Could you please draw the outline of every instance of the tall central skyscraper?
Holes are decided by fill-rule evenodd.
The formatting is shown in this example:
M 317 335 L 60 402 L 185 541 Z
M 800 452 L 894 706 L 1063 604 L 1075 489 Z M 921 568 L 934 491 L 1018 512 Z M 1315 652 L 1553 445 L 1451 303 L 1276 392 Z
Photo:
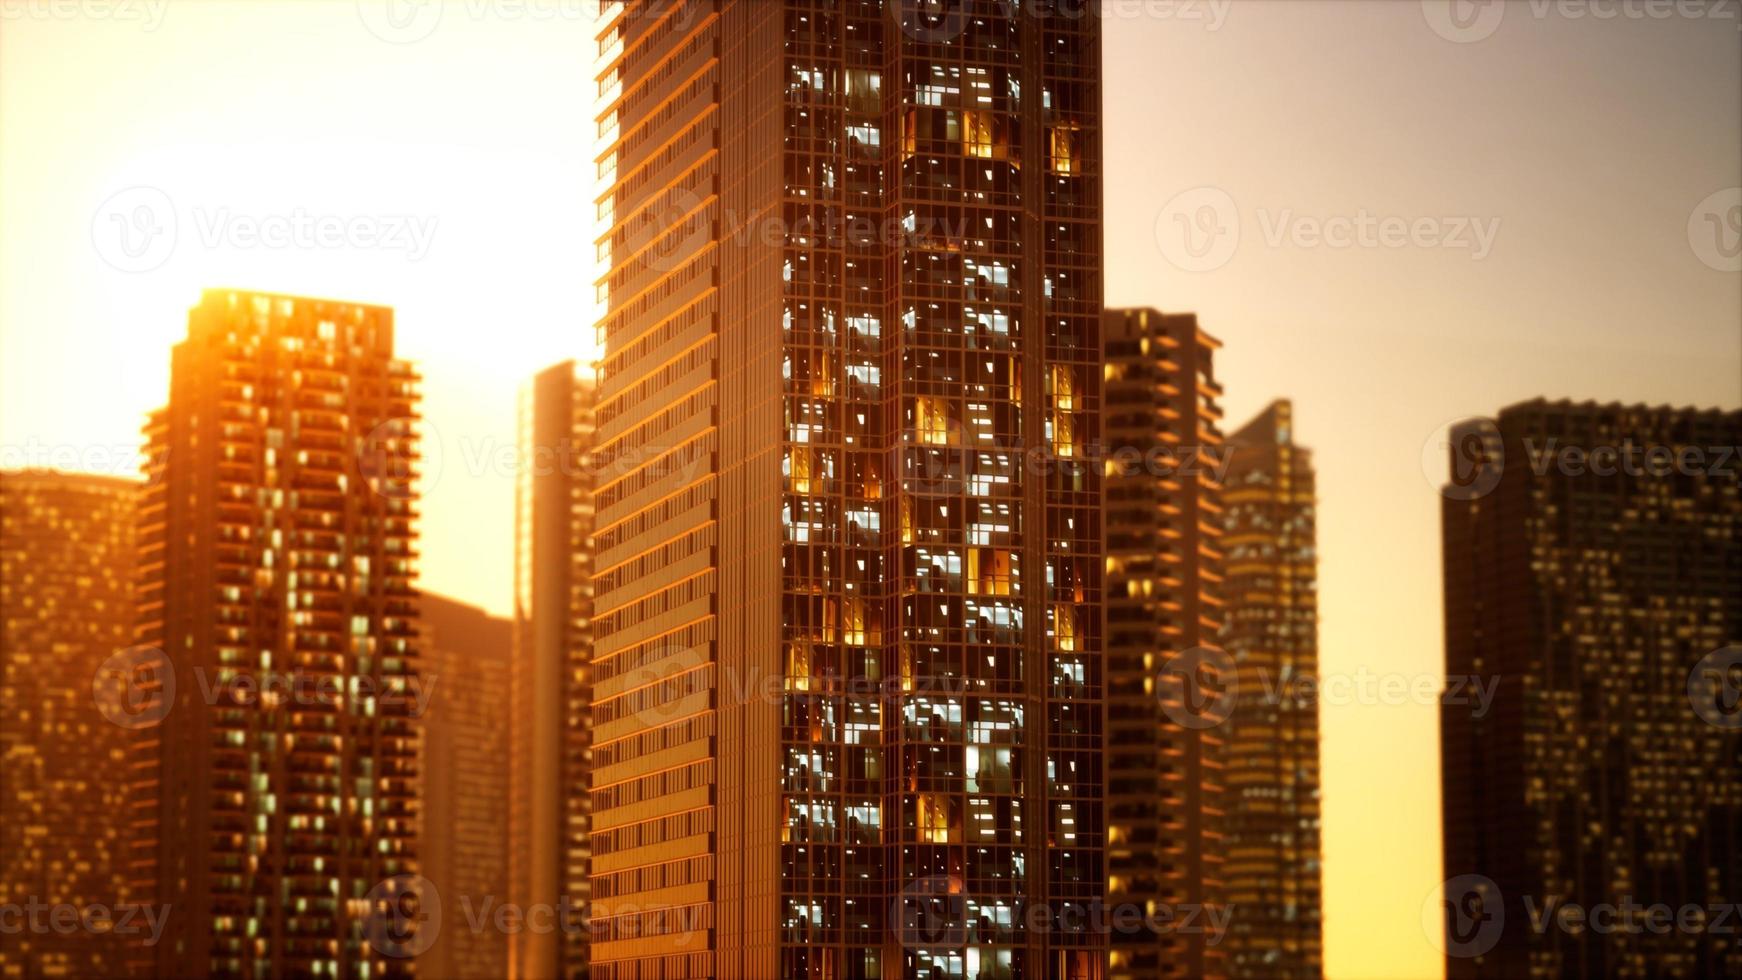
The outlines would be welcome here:
M 387 948 L 368 942 L 372 888 L 392 876 L 415 872 L 418 669 L 414 478 L 418 375 L 393 355 L 393 311 L 359 304 L 212 289 L 190 313 L 188 337 L 174 348 L 169 402 L 147 422 L 149 478 L 139 524 L 138 644 L 159 651 L 140 720 L 135 817 L 142 842 L 132 869 L 139 896 L 173 910 L 149 971 L 156 976 L 375 978 L 407 971 L 394 953 L 416 949 L 413 934 L 395 931 Z
M 1095 904 L 1102 894 L 1102 540 L 1099 466 L 1101 254 L 1099 18 L 981 0 L 948 4 L 718 0 L 710 3 L 613 5 L 600 38 L 611 64 L 602 77 L 608 306 L 596 432 L 606 472 L 596 490 L 593 739 L 593 974 L 600 979 L 705 977 L 1101 977 L 1106 937 L 1072 915 L 1030 928 L 1066 903 Z

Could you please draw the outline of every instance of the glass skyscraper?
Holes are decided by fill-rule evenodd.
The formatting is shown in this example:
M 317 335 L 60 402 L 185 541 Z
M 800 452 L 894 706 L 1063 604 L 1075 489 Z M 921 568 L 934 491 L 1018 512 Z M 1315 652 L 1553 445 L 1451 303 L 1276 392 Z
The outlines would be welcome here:
M 599 43 L 610 64 L 600 80 L 605 275 L 594 584 L 592 971 L 601 980 L 696 977 L 1102 977 L 1106 936 L 1065 907 L 1098 905 L 1104 892 L 1102 544 L 1099 442 L 1102 378 L 1100 19 L 985 0 L 948 4 L 721 0 L 610 5 Z

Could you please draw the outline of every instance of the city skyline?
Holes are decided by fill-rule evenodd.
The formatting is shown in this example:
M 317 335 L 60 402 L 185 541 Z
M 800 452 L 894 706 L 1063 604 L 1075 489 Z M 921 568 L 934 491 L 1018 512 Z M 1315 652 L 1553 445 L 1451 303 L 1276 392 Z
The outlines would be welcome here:
M 1298 433 L 1319 466 L 1323 669 L 1334 678 L 1440 676 L 1437 513 L 1445 424 L 1532 396 L 1733 408 L 1742 398 L 1742 293 L 1725 263 L 1725 225 L 1699 223 L 1707 196 L 1739 184 L 1737 44 L 1733 30 L 1685 19 L 1600 21 L 1509 12 L 1488 37 L 1447 39 L 1418 5 L 1250 5 L 1212 21 L 1133 16 L 1107 35 L 1108 304 L 1196 311 L 1226 343 L 1227 415 L 1249 418 L 1275 397 L 1294 398 Z M 594 174 L 589 134 L 521 101 L 462 92 L 464 42 L 502 43 L 517 56 L 490 66 L 511 87 L 543 92 L 573 85 L 572 115 L 590 120 L 592 24 L 559 17 L 543 33 L 505 8 L 450 14 L 425 37 L 394 38 L 348 3 L 320 13 L 262 3 L 259 24 L 278 42 L 246 54 L 208 45 L 224 18 L 178 7 L 142 37 L 135 25 L 18 18 L 0 36 L 0 203 L 10 218 L 0 233 L 1 466 L 72 460 L 74 469 L 125 473 L 138 459 L 137 422 L 166 391 L 170 336 L 204 289 L 253 288 L 365 299 L 397 308 L 402 348 L 427 371 L 435 459 L 425 480 L 430 549 L 421 584 L 503 616 L 512 612 L 513 393 L 534 370 L 571 356 L 592 357 L 591 192 L 573 189 L 575 173 Z M 1440 881 L 1435 704 L 1324 704 L 1326 965 L 1339 975 L 1376 976 L 1440 968 L 1413 911 Z M 330 95 L 352 86 L 398 104 L 409 120 L 382 124 L 330 97 L 320 110 L 369 175 L 339 168 L 293 124 L 307 113 L 241 112 L 244 105 L 287 108 L 266 94 L 318 48 L 317 35 L 359 66 L 307 84 Z M 164 190 L 181 219 L 181 242 L 160 269 L 135 273 L 111 266 L 94 236 L 112 196 L 140 186 Z M 403 225 L 404 247 L 250 248 L 225 221 L 283 219 L 292 236 L 297 208 L 309 216 L 443 219 Z M 1495 233 L 1480 260 L 1449 247 L 1323 246 L 1299 222 L 1344 218 L 1357 235 L 1362 213 L 1374 220 L 1458 217 Z M 284 190 L 263 195 L 235 177 L 255 155 L 224 144 L 200 118 L 169 112 L 155 136 L 91 107 L 100 98 L 128 107 L 123 82 L 188 105 L 206 101 L 240 136 L 281 151 L 258 163 Z M 1242 243 L 1214 269 L 1164 234 L 1178 216 L 1226 219 L 1220 198 L 1187 195 L 1207 185 L 1233 201 Z M 242 80 L 234 93 L 192 92 L 165 64 L 198 51 Z M 96 146 L 87 162 L 23 94 L 65 84 L 75 129 Z M 510 269 L 467 241 L 518 235 L 540 255 Z M 1394 97 L 1372 93 L 1341 60 L 1355 52 L 1401 81 Z M 48 61 L 62 60 L 115 66 L 74 82 Z M 443 188 L 481 181 L 487 189 L 448 210 Z M 1168 146 L 1159 117 L 1198 135 L 1185 147 Z M 1591 174 L 1580 160 L 1600 160 L 1627 180 Z M 1519 159 L 1497 151 L 1488 134 L 1502 135 Z M 435 118 L 449 112 L 481 136 Z M 1156 85 L 1158 63 L 1177 84 Z M 1315 83 L 1291 87 L 1290 69 Z

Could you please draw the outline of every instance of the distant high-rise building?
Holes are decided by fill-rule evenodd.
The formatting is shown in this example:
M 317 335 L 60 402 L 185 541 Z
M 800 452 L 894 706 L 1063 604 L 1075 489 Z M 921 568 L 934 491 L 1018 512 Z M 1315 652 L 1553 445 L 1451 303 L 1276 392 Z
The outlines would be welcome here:
M 149 695 L 162 707 L 161 722 L 139 730 L 135 818 L 142 839 L 132 871 L 141 892 L 174 909 L 150 970 L 158 976 L 375 978 L 409 971 L 416 917 L 395 906 L 390 928 L 374 936 L 383 911 L 370 893 L 384 880 L 416 872 L 418 607 L 415 589 L 418 374 L 393 355 L 393 311 L 354 303 L 211 289 L 190 312 L 188 336 L 174 348 L 168 404 L 147 423 L 150 480 L 141 504 L 138 542 L 141 581 L 137 641 L 167 658 Z
M 1318 677 L 1315 478 L 1310 451 L 1294 444 L 1292 404 L 1286 400 L 1273 403 L 1225 441 L 1223 622 L 1220 644 L 1237 669 L 1234 706 L 1226 723 L 1224 899 L 1232 913 L 1225 945 L 1230 975 L 1257 980 L 1308 980 L 1322 976 L 1319 741 L 1317 697 L 1300 695 Z
M 1222 621 L 1221 540 L 1223 521 L 1218 464 L 1222 457 L 1220 386 L 1214 375 L 1213 355 L 1221 343 L 1202 330 L 1194 314 L 1164 314 L 1151 309 L 1106 310 L 1103 326 L 1106 348 L 1108 763 L 1108 901 L 1115 907 L 1132 905 L 1151 913 L 1144 929 L 1116 931 L 1112 937 L 1111 978 L 1219 977 L 1227 965 L 1202 910 L 1218 904 L 1224 845 L 1222 838 L 1223 740 L 1221 707 L 1218 639 Z
M 130 645 L 133 627 L 134 521 L 140 484 L 129 479 L 42 471 L 0 471 L 0 893 L 7 904 L 112 911 L 126 900 L 124 871 L 127 861 L 125 730 L 109 722 L 94 698 L 105 662 Z M 0 978 L 122 976 L 131 938 L 114 935 L 109 919 L 97 930 L 61 931 L 59 923 L 38 912 L 36 927 L 14 918 L 0 934 Z
M 549 910 L 558 929 L 520 932 L 512 938 L 509 976 L 521 980 L 587 976 L 588 936 L 585 926 L 590 850 L 588 776 L 590 757 L 587 679 L 591 652 L 591 570 L 593 402 L 595 387 L 591 374 L 569 360 L 541 371 L 522 392 L 519 423 L 520 467 L 517 477 L 515 610 L 512 668 L 511 835 L 511 897 L 521 908 Z
M 604 470 L 596 491 L 593 743 L 593 975 L 598 978 L 1104 977 L 1106 937 L 1085 914 L 1104 892 L 1102 550 L 1099 424 L 1102 377 L 1100 18 L 984 0 L 947 4 L 723 0 L 707 4 L 626 3 L 606 11 L 601 213 L 609 220 L 598 438 Z
M 1448 687 L 1441 711 L 1447 971 L 1450 977 L 1742 976 L 1742 947 L 1735 938 L 1734 904 L 1742 900 L 1742 704 L 1742 480 L 1742 412 L 1536 400 L 1506 407 L 1495 422 L 1470 422 L 1452 431 L 1453 482 L 1442 501 Z M 1469 697 L 1475 683 L 1494 690 L 1487 700 Z
M 422 673 L 427 700 L 421 717 L 424 752 L 421 761 L 423 800 L 419 858 L 422 876 L 435 886 L 442 901 L 443 922 L 434 942 L 417 956 L 417 975 L 435 980 L 499 980 L 507 975 L 508 934 L 499 928 L 493 912 L 507 899 L 510 736 L 510 682 L 512 623 L 475 607 L 425 592 L 421 597 Z

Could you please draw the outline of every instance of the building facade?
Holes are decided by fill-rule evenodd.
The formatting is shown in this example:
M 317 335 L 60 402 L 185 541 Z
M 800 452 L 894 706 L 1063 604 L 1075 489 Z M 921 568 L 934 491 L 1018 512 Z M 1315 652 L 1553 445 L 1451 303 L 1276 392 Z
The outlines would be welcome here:
M 420 759 L 422 799 L 419 862 L 422 876 L 436 887 L 443 904 L 443 925 L 432 944 L 417 955 L 418 976 L 446 980 L 499 980 L 507 975 L 509 935 L 491 921 L 479 928 L 466 913 L 489 916 L 496 904 L 507 901 L 509 857 L 507 826 L 510 795 L 510 730 L 503 722 L 511 717 L 510 690 L 512 623 L 472 606 L 426 592 L 420 597 L 421 658 L 426 698 L 421 716 L 422 752 Z
M 1226 966 L 1219 935 L 1207 929 L 1207 911 L 1219 905 L 1222 880 L 1226 694 L 1232 678 L 1217 645 L 1222 624 L 1221 388 L 1213 370 L 1218 341 L 1202 330 L 1194 314 L 1165 314 L 1149 308 L 1105 311 L 1108 622 L 1108 904 L 1143 909 L 1144 926 L 1113 932 L 1109 975 L 1118 978 L 1223 976 Z
M 169 402 L 146 423 L 149 481 L 141 506 L 137 544 L 141 581 L 136 642 L 161 658 L 142 697 L 157 719 L 138 728 L 133 817 L 140 840 L 131 872 L 140 892 L 175 910 L 147 968 L 153 975 L 253 978 L 268 976 L 378 977 L 406 973 L 417 945 L 412 910 L 381 906 L 377 885 L 416 871 L 418 612 L 415 578 L 418 375 L 393 354 L 393 311 L 361 304 L 228 290 L 209 290 L 190 312 L 188 336 L 173 349 Z
M 140 486 L 135 480 L 34 470 L 0 472 L 0 894 L 33 918 L 0 931 L 0 977 L 115 976 L 125 972 L 128 942 L 149 937 L 116 934 L 111 915 L 95 929 L 63 933 L 47 912 L 30 912 L 31 907 L 118 911 L 127 900 L 124 871 L 128 855 L 126 730 L 110 722 L 100 702 L 104 664 L 131 644 L 133 623 L 134 521 Z
M 590 852 L 588 775 L 591 760 L 587 681 L 591 660 L 593 401 L 596 385 L 591 373 L 569 360 L 542 371 L 522 390 L 519 422 L 520 468 L 517 474 L 515 613 L 511 678 L 513 740 L 510 801 L 511 896 L 523 908 L 544 907 L 558 913 L 559 930 L 519 933 L 511 939 L 509 976 L 522 980 L 586 976 L 590 935 L 585 928 Z
M 980 0 L 934 7 L 860 0 L 831 4 L 721 0 L 712 3 L 611 5 L 600 38 L 609 63 L 600 80 L 605 277 L 594 583 L 592 970 L 600 979 L 708 977 L 1103 977 L 1106 935 L 1062 907 L 1098 905 L 1104 888 L 1102 554 L 1098 443 L 1101 389 L 1100 19 Z
M 1742 948 L 1724 924 L 1742 895 L 1742 561 L 1741 412 L 1538 400 L 1503 409 L 1496 421 L 1469 422 L 1452 432 L 1453 481 L 1442 502 L 1448 690 L 1441 704 L 1447 973 L 1450 977 L 1731 976 L 1742 974 Z M 1472 703 L 1470 680 L 1494 688 L 1490 701 Z
M 1320 850 L 1319 732 L 1317 698 L 1309 693 L 1318 676 L 1315 481 L 1311 452 L 1295 443 L 1292 403 L 1276 401 L 1226 439 L 1223 499 L 1224 618 L 1220 645 L 1236 667 L 1236 699 L 1226 725 L 1224 898 L 1232 913 L 1226 943 L 1229 974 L 1236 977 L 1311 980 L 1323 973 Z

